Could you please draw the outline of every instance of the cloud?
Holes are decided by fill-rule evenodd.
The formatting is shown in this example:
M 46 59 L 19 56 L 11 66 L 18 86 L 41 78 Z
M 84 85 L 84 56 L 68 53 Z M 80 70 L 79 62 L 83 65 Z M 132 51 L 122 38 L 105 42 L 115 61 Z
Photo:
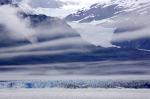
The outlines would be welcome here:
M 16 52 L 5 53 L 1 53 L 0 58 L 0 59 L 4 59 L 11 58 L 19 57 L 22 56 L 20 57 L 27 56 L 35 56 L 50 55 L 64 54 L 76 52 L 77 54 L 77 52 L 82 53 L 80 52 L 84 53 L 89 51 L 86 49 L 87 50 L 83 49 L 76 49 L 72 48 L 74 49 L 70 49 L 62 50 L 64 49 L 60 50 L 46 51 L 42 50 L 44 51 L 30 51 Z
M 0 6 L 0 14 L 1 12 L 0 19 L 0 24 L 4 25 L 9 31 L 10 33 L 6 35 L 9 35 L 10 38 L 16 40 L 28 40 L 33 43 L 34 42 L 36 42 L 36 38 L 34 37 L 35 33 L 35 32 L 31 27 L 30 29 L 29 23 L 30 25 L 29 21 L 25 20 L 22 19 L 18 17 L 17 13 L 19 12 L 19 9 L 11 6 L 10 5 L 6 5 L 4 6 Z
M 98 26 L 105 27 L 107 29 L 111 28 L 115 30 L 111 31 L 108 31 L 107 35 L 105 35 L 105 38 L 109 37 L 109 41 L 107 38 L 107 42 L 120 42 L 136 40 L 146 38 L 150 38 L 150 22 L 148 21 L 150 16 L 148 12 L 150 11 L 150 8 L 148 7 L 144 8 L 144 6 L 142 10 L 141 8 L 140 10 L 136 9 L 132 11 L 128 12 L 122 13 L 113 17 L 103 20 L 92 22 L 89 24 L 93 24 Z M 104 33 L 105 31 L 101 31 L 102 34 L 102 32 Z M 143 13 L 143 10 L 144 10 L 145 13 Z M 101 37 L 98 38 L 101 39 Z M 94 34 L 95 36 L 95 33 Z
M 78 34 L 68 25 L 61 20 L 57 18 L 54 18 L 50 19 L 47 17 L 44 22 L 41 22 L 41 24 L 38 24 L 37 27 L 31 27 L 30 17 L 28 18 L 23 19 L 19 16 L 20 8 L 13 7 L 10 5 L 3 5 L 5 6 L 0 6 L 0 14 L 1 12 L 0 19 L 0 24 L 1 24 L 6 27 L 6 29 L 10 32 L 6 34 L 1 33 L 2 36 L 0 38 L 3 38 L 3 36 L 8 35 L 8 37 L 15 41 L 17 41 L 13 43 L 18 43 L 18 42 L 23 40 L 27 40 L 31 42 L 31 44 L 25 44 L 23 47 L 22 45 L 15 47 L 16 46 L 12 47 L 8 46 L 6 47 L 0 48 L 1 58 L 2 56 L 9 56 L 9 54 L 12 56 L 19 56 L 24 55 L 29 53 L 39 54 L 40 52 L 40 50 L 42 55 L 44 49 L 45 50 L 53 49 L 51 53 L 60 53 L 67 52 L 67 50 L 73 50 L 78 52 L 78 50 L 82 50 L 82 48 L 87 49 L 83 47 L 89 44 L 81 38 L 79 34 Z M 38 42 L 39 38 L 40 39 L 44 40 L 42 42 Z M 24 8 L 26 8 L 22 5 L 18 5 L 20 6 Z M 5 41 L 9 40 L 10 39 L 5 39 Z M 38 50 L 39 52 L 34 52 L 35 50 L 37 51 Z M 60 38 L 57 38 L 57 36 L 60 36 Z M 25 3 L 19 3 L 22 4 L 27 4 Z M 6 10 L 7 8 L 7 12 Z
M 33 12 L 37 14 L 43 14 L 49 16 L 56 17 L 63 18 L 70 14 L 70 13 L 74 13 L 77 11 L 73 9 L 69 9 L 57 8 L 53 9 L 55 8 L 37 8 L 32 10 L 35 10 Z M 53 13 L 54 12 L 56 13 Z
M 132 12 L 124 14 L 122 14 L 113 18 L 110 18 L 111 21 L 112 19 L 114 23 L 109 23 L 106 25 L 104 26 L 107 27 L 111 26 L 112 29 L 119 28 L 123 30 L 123 29 L 127 29 L 129 31 L 125 31 L 121 33 L 117 33 L 113 34 L 114 31 L 109 31 L 110 29 L 102 29 L 102 27 L 94 26 L 84 25 L 80 24 L 80 29 L 77 29 L 78 33 L 79 32 L 83 39 L 95 45 L 100 45 L 104 47 L 111 46 L 112 46 L 111 42 L 116 41 L 118 42 L 121 41 L 133 40 L 141 38 L 150 37 L 150 26 L 150 22 L 146 21 L 149 20 L 149 15 L 145 14 L 143 15 L 141 12 L 133 11 Z M 54 16 L 63 16 L 67 15 L 67 13 L 63 14 L 61 14 L 65 12 L 65 9 L 79 9 L 78 7 L 81 7 L 93 4 L 93 3 L 102 2 L 108 2 L 111 0 L 101 0 L 103 1 L 97 0 L 86 0 L 86 3 L 85 1 L 77 0 L 47 0 L 46 2 L 51 2 L 52 5 L 46 7 L 52 7 L 52 9 L 52 10 L 49 10 L 45 11 L 45 9 L 39 9 L 35 11 L 51 15 L 53 15 L 54 14 L 50 12 L 56 11 L 56 15 Z M 33 1 L 32 2 L 33 4 L 37 4 L 46 5 L 38 2 L 43 2 L 45 3 L 45 0 L 37 0 L 37 2 Z M 87 33 L 87 32 L 91 31 L 89 32 L 96 32 L 91 39 L 90 33 Z M 61 6 L 56 6 L 55 4 L 55 3 L 59 3 L 57 4 L 61 3 Z M 58 8 L 60 7 L 62 9 L 57 9 L 53 10 L 53 8 Z M 66 4 L 70 2 L 72 2 L 72 4 Z M 147 10 L 149 11 L 150 10 L 146 8 L 146 10 Z M 66 11 L 70 12 L 68 10 Z M 77 26 L 73 27 L 76 28 L 76 27 Z M 104 24 L 99 24 L 102 25 Z M 84 27 L 84 32 L 83 30 Z M 54 4 L 53 3 L 54 2 L 55 2 Z M 74 2 L 74 6 L 73 4 Z M 101 32 L 100 30 L 101 28 Z M 85 31 L 86 33 L 84 33 Z M 137 29 L 134 29 L 135 28 Z
M 35 56 L 48 55 L 52 55 L 63 54 L 75 52 L 78 53 L 84 52 L 88 52 L 91 50 L 89 50 L 84 46 L 89 45 L 89 44 L 81 39 L 82 38 L 76 37 L 72 37 L 74 38 L 68 38 L 60 39 L 49 41 L 39 43 L 24 45 L 25 46 L 13 47 L 1 48 L 0 51 L 0 59 L 19 57 L 28 56 Z M 69 46 L 64 48 L 63 48 L 64 46 Z M 51 48 L 53 49 L 50 49 Z M 45 50 L 46 49 L 48 50 Z
M 83 40 L 79 37 L 71 37 L 73 38 L 69 37 L 71 38 L 65 38 L 48 41 L 42 42 L 41 43 L 29 44 L 22 46 L 16 47 L 12 47 L 2 48 L 0 49 L 0 53 L 15 52 L 23 51 L 38 50 L 38 49 L 41 50 L 46 48 L 54 48 L 64 46 L 72 46 L 68 48 L 75 48 L 79 46 L 81 49 L 82 45 L 84 49 L 84 45 L 89 45 L 88 43 Z M 59 49 L 61 49 L 60 47 Z M 47 49 L 49 50 L 51 49 Z M 56 50 L 55 48 L 54 50 Z
M 126 32 L 118 34 L 114 34 L 113 39 L 113 41 L 118 41 L 118 42 L 122 41 L 126 41 L 139 39 L 146 38 L 150 38 L 150 29 L 149 28 L 145 28 L 143 29 L 131 32 Z
M 68 4 L 73 5 L 77 3 L 75 3 L 70 1 L 66 2 L 64 2 L 60 0 L 14 0 L 14 3 L 24 3 L 25 5 L 25 3 L 33 8 L 58 8 L 62 7 L 66 5 L 70 5 Z
M 92 4 L 99 3 L 109 2 L 111 0 L 85 0 L 87 1 L 81 0 L 61 0 L 59 1 L 66 2 L 74 2 L 74 3 L 79 5 L 74 6 L 72 4 L 73 9 L 74 7 L 79 8 L 83 8 L 91 6 Z
M 73 22 L 69 24 L 78 31 L 83 39 L 88 42 L 97 46 L 108 47 L 118 47 L 110 43 L 115 42 L 129 41 L 146 38 L 150 38 L 150 22 L 148 21 L 150 16 L 150 15 L 144 13 L 144 14 L 139 13 L 141 12 L 134 11 L 133 12 L 120 14 L 120 15 L 107 19 L 93 22 L 89 23 L 79 23 Z M 147 9 L 145 10 L 150 10 L 148 9 Z
M 81 0 L 19 0 L 14 0 L 15 4 L 17 2 L 22 2 L 23 1 L 25 4 L 25 2 L 29 4 L 31 7 L 36 8 L 40 7 L 41 8 L 57 8 L 66 7 L 64 8 L 68 7 L 66 8 L 76 9 L 85 7 L 90 6 L 95 3 L 101 2 L 102 3 L 111 1 L 109 0 L 86 0 L 86 2 Z
M 128 14 L 122 15 L 121 15 L 113 19 L 116 23 L 115 23 L 112 25 L 118 28 L 118 30 L 121 30 L 120 33 L 115 33 L 113 36 L 112 42 L 113 41 L 118 41 L 116 42 L 124 41 L 133 40 L 145 38 L 150 38 L 150 22 L 148 21 L 150 16 L 147 14 L 140 14 L 138 11 L 138 13 L 133 12 Z
M 19 3 L 20 8 L 27 12 L 27 11 L 31 11 L 37 14 L 44 14 L 49 16 L 58 17 L 62 18 L 68 15 L 69 14 L 77 11 L 77 9 L 72 9 L 72 6 L 79 6 L 78 3 L 76 3 L 71 1 L 63 2 L 65 1 L 55 0 L 14 0 L 14 3 Z M 71 7 L 71 9 L 69 8 L 68 7 Z M 67 7 L 67 10 L 66 8 Z
M 59 8 L 63 6 L 64 5 L 65 5 L 67 4 L 58 0 L 33 0 L 35 1 L 31 0 L 28 2 L 31 7 L 36 8 L 40 7 L 43 8 Z
M 14 2 L 20 2 L 20 5 L 21 3 L 23 9 L 27 8 L 26 9 L 32 8 L 32 10 L 35 10 L 33 11 L 39 14 L 45 14 L 51 16 L 62 17 L 60 18 L 64 17 L 63 18 L 68 15 L 72 13 L 74 13 L 79 10 L 83 8 L 90 8 L 88 7 L 95 3 L 101 2 L 105 2 L 110 0 L 86 0 L 86 2 L 83 0 L 14 0 Z
M 80 37 L 79 34 L 77 34 L 66 24 L 62 22 L 62 24 L 60 19 L 54 19 L 54 23 L 44 22 L 46 23 L 43 22 L 36 27 L 31 27 L 30 18 L 23 19 L 19 17 L 18 12 L 21 10 L 18 8 L 16 8 L 9 5 L 4 5 L 6 6 L 1 6 L 0 9 L 1 16 L 0 17 L 0 24 L 4 25 L 9 31 L 9 33 L 7 34 L 9 37 L 17 42 L 21 40 L 27 40 L 31 42 L 31 44 L 20 45 L 16 47 L 11 47 L 9 46 L 0 48 L 0 57 L 3 58 L 11 58 L 20 56 L 36 55 L 50 55 L 67 53 L 72 52 L 79 52 L 84 51 L 86 50 L 85 46 L 89 44 Z M 45 41 L 39 42 L 38 42 L 39 38 L 43 39 Z M 57 38 L 54 37 L 61 36 L 63 37 Z M 48 38 L 50 38 L 56 38 L 52 40 Z M 2 36 L 6 36 L 4 35 L 2 34 Z M 9 39 L 5 39 L 6 41 Z M 2 37 L 0 37 L 0 38 L 4 38 Z M 6 10 L 7 8 L 7 12 Z M 56 20 L 56 24 L 55 22 Z

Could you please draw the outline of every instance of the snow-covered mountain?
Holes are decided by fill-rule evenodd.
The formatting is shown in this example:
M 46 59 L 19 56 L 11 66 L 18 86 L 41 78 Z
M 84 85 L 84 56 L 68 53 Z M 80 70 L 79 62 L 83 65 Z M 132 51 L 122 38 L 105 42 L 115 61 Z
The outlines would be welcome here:
M 87 42 L 77 32 L 77 30 L 75 30 L 63 20 L 60 19 L 55 17 L 51 17 L 44 15 L 36 15 L 32 13 L 27 13 L 19 11 L 17 15 L 17 17 L 23 21 L 27 20 L 28 26 L 27 25 L 28 31 L 24 28 L 20 29 L 20 27 L 17 22 L 17 25 L 14 24 L 14 29 L 10 29 L 10 30 L 14 30 L 19 29 L 19 34 L 14 34 L 10 36 L 9 37 L 10 32 L 8 27 L 5 27 L 5 25 L 9 25 L 9 27 L 13 27 L 10 23 L 13 24 L 13 20 L 6 21 L 6 17 L 4 22 L 9 23 L 7 24 L 3 25 L 2 23 L 0 26 L 0 61 L 0 65 L 32 64 L 58 63 L 59 62 L 85 62 L 92 61 L 115 60 L 128 60 L 145 59 L 149 59 L 150 55 L 149 51 L 145 50 L 143 50 L 140 47 L 141 50 L 135 49 L 123 47 L 125 49 L 119 48 L 121 49 L 112 47 L 108 48 L 104 48 L 97 46 L 94 45 L 89 42 Z M 121 12 L 119 13 L 117 17 L 110 17 L 112 18 L 105 20 L 107 21 L 103 23 L 100 21 L 106 21 L 100 19 L 95 22 L 99 22 L 95 25 L 100 25 L 113 28 L 115 27 L 116 28 L 114 33 L 119 34 L 125 31 L 124 27 L 130 26 L 127 24 L 123 23 L 127 21 L 122 20 L 125 17 L 129 15 L 133 16 L 134 14 L 133 15 L 129 13 L 125 14 Z M 127 28 L 127 31 L 133 31 L 139 29 L 139 24 L 135 26 L 130 23 L 131 28 Z M 117 7 L 118 9 L 117 11 L 121 11 L 122 8 L 118 7 L 117 5 L 113 4 L 113 6 L 112 5 L 108 7 L 105 5 L 107 9 L 111 10 L 113 12 L 111 8 L 111 7 Z M 120 46 L 123 44 L 123 46 L 127 46 L 123 43 L 113 42 L 111 42 L 112 44 Z M 91 6 L 91 9 L 97 9 L 98 4 Z M 91 27 L 86 28 L 86 25 L 85 27 L 89 33 L 88 28 L 90 28 L 91 32 L 96 29 L 95 27 L 91 29 Z M 143 42 L 139 41 L 141 42 L 136 44 L 136 47 L 140 45 L 142 46 Z M 88 38 L 93 36 L 89 32 L 90 36 L 86 37 L 83 33 L 83 37 Z M 26 35 L 26 33 L 29 34 L 27 32 L 32 32 L 34 33 L 31 35 Z M 24 30 L 22 34 L 20 34 L 20 30 L 24 29 L 22 30 Z M 92 24 L 96 21 L 92 21 L 88 24 Z M 3 14 L 7 14 L 5 10 Z M 13 36 L 17 37 L 14 40 Z M 97 12 L 95 12 L 95 14 L 100 14 Z M 20 36 L 24 38 L 26 39 L 24 39 L 20 38 Z M 144 26 L 149 24 L 147 24 L 141 25 Z M 94 11 L 90 11 L 91 14 Z M 96 35 L 94 37 L 98 39 Z M 134 42 L 132 46 L 135 46 Z M 149 44 L 145 44 L 148 46 L 149 48 Z M 114 21 L 116 20 L 120 20 L 121 21 Z M 82 11 L 84 12 L 88 11 L 87 9 L 86 11 Z M 104 43 L 105 45 L 105 41 L 103 39 Z M 103 9 L 100 11 L 103 12 Z M 132 12 L 136 12 L 134 11 L 129 11 Z M 130 21 L 133 18 L 131 17 Z M 126 22 L 129 23 L 129 21 Z M 96 31 L 99 32 L 99 30 Z M 114 14 L 110 15 L 111 16 Z M 145 43 L 145 38 L 144 41 Z M 127 44 L 130 45 L 132 44 Z
M 149 5 L 150 1 L 150 0 L 111 0 L 110 2 L 104 3 L 98 3 L 94 4 L 88 9 L 79 10 L 77 13 L 75 13 L 68 15 L 65 19 L 68 21 L 73 21 L 86 22 L 90 22 L 96 20 L 100 20 L 113 17 L 122 13 L 129 12 L 139 8 L 147 7 Z
M 36 32 L 35 37 L 37 40 L 37 42 L 42 42 L 50 40 L 61 39 L 59 38 L 79 37 L 79 33 L 78 35 L 75 30 L 74 30 L 66 23 L 62 20 L 58 18 L 45 16 L 46 15 L 42 15 L 26 14 L 24 13 L 18 16 L 22 17 L 24 20 L 28 19 L 30 20 L 30 24 L 32 25 L 30 25 Z M 9 31 L 7 27 L 5 27 L 2 23 L 0 26 L 0 33 L 1 37 L 0 42 L 0 47 L 5 47 L 18 46 L 28 44 L 32 43 L 27 39 L 15 39 L 10 36 L 11 32 Z M 61 30 L 65 29 L 64 30 L 64 31 Z M 54 33 L 53 34 L 53 35 L 50 34 Z
M 70 21 L 74 21 L 80 23 L 92 24 L 101 26 L 107 28 L 113 28 L 114 30 L 114 36 L 113 34 L 112 39 L 110 42 L 114 45 L 121 46 L 119 47 L 126 48 L 146 49 L 150 49 L 150 36 L 149 29 L 150 23 L 146 20 L 149 20 L 150 14 L 150 0 L 111 0 L 110 2 L 104 3 L 98 3 L 94 4 L 88 9 L 80 10 L 76 13 L 71 14 L 66 17 L 65 20 Z
M 48 42 L 56 40 L 63 40 L 71 38 L 79 40 L 80 36 L 74 29 L 72 29 L 70 25 L 69 25 L 63 20 L 56 17 L 52 17 L 40 14 L 41 15 L 34 14 L 31 12 L 30 14 L 30 11 L 26 12 L 19 7 L 21 6 L 11 6 L 13 5 L 11 1 L 11 0 L 4 0 L 0 1 L 1 4 L 0 9 L 1 7 L 0 11 L 6 15 L 1 16 L 0 25 L 0 47 L 14 47 L 29 44 L 37 42 L 36 43 Z M 10 19 L 11 24 L 6 20 L 9 20 Z M 14 32 L 18 32 L 18 29 L 19 31 L 18 35 Z M 4 9 L 8 9 L 8 11 L 4 11 Z M 18 28 L 16 27 L 13 25 L 18 25 Z M 81 38 L 80 41 L 82 41 L 84 42 Z M 16 23 L 15 21 L 20 21 Z M 4 18 L 5 20 L 1 19 Z M 19 26 L 20 24 L 21 26 L 21 27 Z M 22 25 L 23 26 L 23 30 L 22 27 Z M 25 32 L 29 32 L 29 33 L 27 33 Z M 30 33 L 30 32 L 34 32 L 32 33 Z M 67 45 L 69 44 L 64 44 Z M 72 49 L 72 44 L 71 47 Z

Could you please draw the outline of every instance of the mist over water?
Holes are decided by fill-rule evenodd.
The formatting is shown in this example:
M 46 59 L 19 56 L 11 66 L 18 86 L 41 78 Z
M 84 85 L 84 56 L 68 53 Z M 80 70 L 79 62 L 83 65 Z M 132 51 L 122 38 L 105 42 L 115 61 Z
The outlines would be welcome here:
M 29 77 L 36 76 L 47 76 L 45 77 L 52 76 L 63 76 L 63 74 L 65 78 L 65 75 L 71 76 L 86 76 L 91 75 L 88 77 L 93 76 L 115 76 L 121 76 L 128 77 L 128 75 L 136 75 L 137 79 L 141 79 L 140 76 L 141 75 L 149 75 L 150 73 L 150 66 L 149 68 L 150 62 L 146 60 L 144 61 L 105 61 L 87 62 L 78 62 L 58 63 L 48 64 L 44 64 L 32 65 L 34 64 L 26 65 L 15 65 L 1 66 L 0 69 L 0 77 L 4 76 L 9 77 L 5 79 L 7 79 L 16 78 L 14 77 L 21 76 L 25 76 Z M 139 75 L 139 78 L 138 77 Z

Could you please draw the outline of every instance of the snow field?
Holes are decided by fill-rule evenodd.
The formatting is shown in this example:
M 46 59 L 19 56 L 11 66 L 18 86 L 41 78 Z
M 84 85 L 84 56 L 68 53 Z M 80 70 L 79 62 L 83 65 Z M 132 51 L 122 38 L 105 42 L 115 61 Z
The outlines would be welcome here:
M 150 91 L 150 90 L 142 89 L 75 89 L 77 90 L 73 89 L 34 89 L 28 90 L 30 89 L 26 89 L 8 90 L 10 89 L 6 90 L 0 90 L 0 99 L 150 99 L 149 95 Z

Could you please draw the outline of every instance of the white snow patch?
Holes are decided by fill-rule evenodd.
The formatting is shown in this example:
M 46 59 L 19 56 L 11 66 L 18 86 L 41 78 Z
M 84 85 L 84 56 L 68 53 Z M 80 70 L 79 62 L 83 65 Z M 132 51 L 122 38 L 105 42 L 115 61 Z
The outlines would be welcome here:
M 86 23 L 82 23 L 70 22 L 69 24 L 81 35 L 82 39 L 83 39 L 88 42 L 92 44 L 97 46 L 108 47 L 117 47 L 113 45 L 111 43 L 113 35 L 113 33 L 115 29 L 113 28 L 105 28 L 98 25 L 90 24 Z
M 71 89 L 29 89 L 31 90 L 23 89 L 19 89 L 15 90 L 15 89 L 8 90 L 4 89 L 6 90 L 0 90 L 0 99 L 150 99 L 149 96 L 150 90 L 142 89 L 138 90 L 134 89 L 75 89 L 77 90 Z

